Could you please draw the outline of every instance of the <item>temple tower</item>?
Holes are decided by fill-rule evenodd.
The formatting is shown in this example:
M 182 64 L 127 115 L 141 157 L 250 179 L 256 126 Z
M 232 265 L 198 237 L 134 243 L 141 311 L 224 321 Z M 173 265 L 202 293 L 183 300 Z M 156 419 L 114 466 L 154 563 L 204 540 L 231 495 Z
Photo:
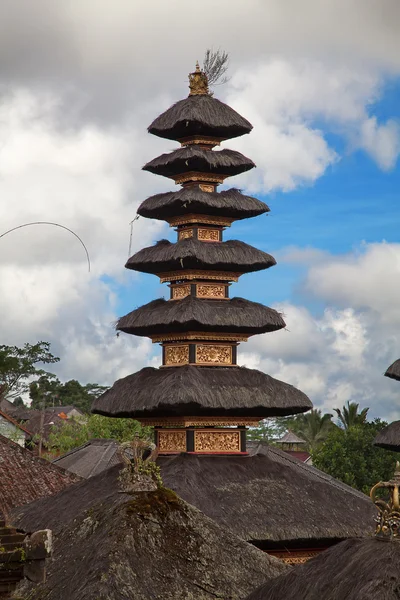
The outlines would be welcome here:
M 227 149 L 215 150 L 223 141 L 249 133 L 253 126 L 231 108 L 210 95 L 206 74 L 198 66 L 189 76 L 190 95 L 163 113 L 147 128 L 151 134 L 180 143 L 180 147 L 147 163 L 142 169 L 173 180 L 181 189 L 152 196 L 139 205 L 138 214 L 144 217 L 165 220 L 177 231 L 176 243 L 163 240 L 138 252 L 127 261 L 126 268 L 155 275 L 170 288 L 170 300 L 159 299 L 137 309 L 119 319 L 116 329 L 130 334 L 148 337 L 162 346 L 162 364 L 159 369 L 147 368 L 116 382 L 113 387 L 94 402 L 93 412 L 109 416 L 135 418 L 143 424 L 155 427 L 156 443 L 161 454 L 186 452 L 203 454 L 207 453 L 246 454 L 246 427 L 257 425 L 262 418 L 304 412 L 312 407 L 310 400 L 300 391 L 259 371 L 237 366 L 237 346 L 253 335 L 276 331 L 285 327 L 283 316 L 274 309 L 240 298 L 230 298 L 230 286 L 243 275 L 272 267 L 277 263 L 272 256 L 240 241 L 223 241 L 224 230 L 238 220 L 255 217 L 269 211 L 268 205 L 233 188 L 218 192 L 218 187 L 228 178 L 252 169 L 255 164 L 239 152 Z

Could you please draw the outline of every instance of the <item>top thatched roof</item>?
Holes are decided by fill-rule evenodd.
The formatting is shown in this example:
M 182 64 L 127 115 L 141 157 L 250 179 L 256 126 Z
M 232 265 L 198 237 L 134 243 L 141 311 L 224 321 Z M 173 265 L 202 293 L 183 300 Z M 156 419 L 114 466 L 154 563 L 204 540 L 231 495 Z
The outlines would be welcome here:
M 400 587 L 400 543 L 396 541 L 384 543 L 376 539 L 350 539 L 334 546 L 309 561 L 272 581 L 268 581 L 260 588 L 248 596 L 247 600 L 287 600 L 293 598 L 297 600 L 378 600 L 398 600 Z
M 203 456 L 188 454 L 158 457 L 164 483 L 221 525 L 226 527 L 243 539 L 252 540 L 259 546 L 267 550 L 279 543 L 281 547 L 312 546 L 313 541 L 320 540 L 330 543 L 350 537 L 367 536 L 373 532 L 376 509 L 368 497 L 328 475 L 276 448 L 264 444 L 254 445 L 248 443 L 248 449 L 252 452 L 252 456 Z
M 392 364 L 391 364 L 385 373 L 385 376 L 394 379 L 398 381 L 400 381 L 400 359 L 398 359 Z
M 243 155 L 239 152 L 227 149 L 216 151 L 206 150 L 197 146 L 187 146 L 175 150 L 169 153 L 165 153 L 147 163 L 142 169 L 158 175 L 173 178 L 180 174 L 192 171 L 230 176 L 238 175 L 255 167 L 254 162 Z
M 312 408 L 312 403 L 304 393 L 290 385 L 273 378 L 259 371 L 242 367 L 202 367 L 187 365 L 157 369 L 148 367 L 115 382 L 112 387 L 94 401 L 91 412 L 107 416 L 140 418 L 178 416 L 244 416 L 253 417 L 282 416 L 306 411 Z
M 154 245 L 142 249 L 128 259 L 125 268 L 147 273 L 156 274 L 185 269 L 210 270 L 219 270 L 237 273 L 248 273 L 265 269 L 275 265 L 276 261 L 272 256 L 241 241 L 231 240 L 224 242 L 203 242 L 193 238 L 189 238 L 172 243 L 167 240 L 160 240 Z
M 253 128 L 250 123 L 229 106 L 209 95 L 194 95 L 177 102 L 155 119 L 148 128 L 149 133 L 166 139 L 179 140 L 196 135 L 209 136 L 224 139 L 231 139 L 250 132 Z
M 190 295 L 182 299 L 169 301 L 162 299 L 157 299 L 139 308 L 120 318 L 115 329 L 134 335 L 148 336 L 166 333 L 171 333 L 195 331 L 204 331 L 242 333 L 252 335 L 280 330 L 285 327 L 285 323 L 280 313 L 273 309 L 260 304 L 240 298 L 233 298 L 229 300 L 214 300 L 197 298 Z
M 48 501 L 35 502 L 15 516 L 16 525 L 30 531 L 44 527 L 52 529 L 54 538 L 54 555 L 48 565 L 46 582 L 35 587 L 25 583 L 19 594 L 32 600 L 125 600 L 129 599 L 146 600 L 158 598 L 178 600 L 213 600 L 217 597 L 232 600 L 241 600 L 264 581 L 289 571 L 288 567 L 225 530 L 193 507 L 185 503 L 170 490 L 162 489 L 152 492 L 120 493 L 118 477 L 120 472 L 119 467 L 114 467 L 71 488 Z
M 139 206 L 137 213 L 144 217 L 162 220 L 167 220 L 173 217 L 188 214 L 196 214 L 225 217 L 238 220 L 257 216 L 270 211 L 269 207 L 263 202 L 257 199 L 243 194 L 238 190 L 234 188 L 218 192 L 205 192 L 197 185 L 183 188 L 177 191 L 157 194 L 148 198 Z
M 380 431 L 373 441 L 374 445 L 380 447 L 396 452 L 400 452 L 400 421 L 394 421 Z

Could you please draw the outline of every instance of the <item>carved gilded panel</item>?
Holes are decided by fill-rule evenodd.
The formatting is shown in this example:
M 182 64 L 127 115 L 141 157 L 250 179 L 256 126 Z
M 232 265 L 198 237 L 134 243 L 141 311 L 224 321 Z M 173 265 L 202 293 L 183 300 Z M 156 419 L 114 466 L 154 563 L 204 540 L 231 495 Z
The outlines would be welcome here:
M 179 286 L 172 288 L 172 299 L 181 299 L 191 294 L 191 286 L 189 285 L 185 285 L 183 286 Z
M 158 446 L 159 452 L 186 452 L 186 431 L 169 431 L 165 430 L 158 432 Z
M 215 187 L 214 185 L 204 184 L 199 184 L 200 189 L 205 192 L 211 193 L 215 191 Z
M 232 364 L 232 346 L 214 345 L 196 345 L 196 363 L 219 364 Z
M 198 239 L 202 241 L 220 241 L 220 230 L 216 229 L 200 228 L 198 230 Z
M 226 286 L 217 284 L 197 284 L 197 297 L 202 298 L 213 298 L 224 299 L 226 298 L 225 294 Z
M 193 229 L 183 229 L 178 232 L 178 239 L 181 240 L 191 238 L 193 237 Z
M 165 365 L 172 365 L 189 364 L 189 345 L 173 345 L 171 346 L 165 346 Z
M 241 452 L 240 439 L 240 431 L 225 430 L 227 431 L 195 431 L 195 452 Z

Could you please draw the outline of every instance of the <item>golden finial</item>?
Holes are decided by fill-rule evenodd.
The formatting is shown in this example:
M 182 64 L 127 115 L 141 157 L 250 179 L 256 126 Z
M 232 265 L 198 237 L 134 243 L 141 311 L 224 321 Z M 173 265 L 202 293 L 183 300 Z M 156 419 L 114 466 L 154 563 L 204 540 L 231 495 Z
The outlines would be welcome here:
M 208 84 L 208 80 L 207 76 L 201 69 L 198 61 L 196 61 L 196 67 L 195 71 L 189 74 L 189 85 L 190 91 L 189 95 L 205 95 L 209 94 Z
M 376 519 L 376 529 L 375 534 L 377 538 L 387 540 L 395 539 L 400 541 L 400 496 L 399 492 L 400 484 L 400 463 L 397 461 L 394 476 L 389 482 L 380 482 L 371 489 L 370 496 L 378 510 L 379 514 Z M 384 489 L 388 491 L 389 498 L 376 498 L 376 492 L 380 489 Z

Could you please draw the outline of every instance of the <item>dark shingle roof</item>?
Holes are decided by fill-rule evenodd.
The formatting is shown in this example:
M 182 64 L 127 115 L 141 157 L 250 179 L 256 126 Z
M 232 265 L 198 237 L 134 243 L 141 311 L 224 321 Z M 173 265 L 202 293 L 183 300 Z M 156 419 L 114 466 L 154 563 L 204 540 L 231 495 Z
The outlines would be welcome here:
M 55 459 L 53 463 L 86 479 L 94 476 L 98 474 L 120 462 L 117 452 L 118 448 L 118 444 L 115 440 L 105 439 L 92 439 L 86 443 Z

